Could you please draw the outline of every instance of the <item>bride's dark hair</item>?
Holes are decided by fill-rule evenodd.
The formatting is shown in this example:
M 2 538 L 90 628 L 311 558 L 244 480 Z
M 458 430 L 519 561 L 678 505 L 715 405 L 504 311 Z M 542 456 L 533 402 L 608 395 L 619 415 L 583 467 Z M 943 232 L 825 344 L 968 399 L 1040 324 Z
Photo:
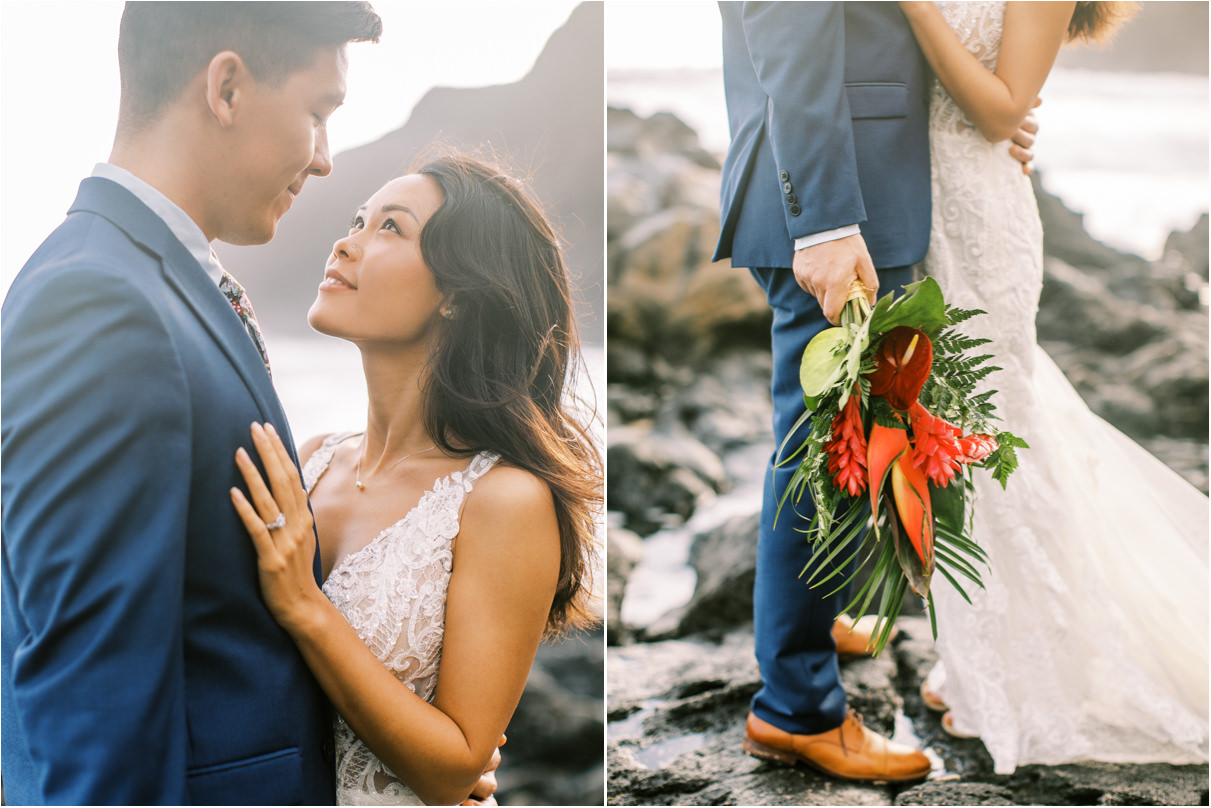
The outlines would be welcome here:
M 560 575 L 548 620 L 548 633 L 596 622 L 587 605 L 592 564 L 597 557 L 594 525 L 602 500 L 601 457 L 584 425 L 570 409 L 580 354 L 562 249 L 550 223 L 519 181 L 486 160 L 460 153 L 446 153 L 431 157 L 422 156 L 412 171 L 435 181 L 445 199 L 421 230 L 420 251 L 450 309 L 443 308 L 432 345 L 425 388 L 424 418 L 430 435 L 445 452 L 464 455 L 487 449 L 545 481 L 553 494 L 561 541 Z
M 1069 41 L 1082 41 L 1103 44 L 1113 37 L 1118 28 L 1138 12 L 1141 3 L 1135 2 L 1090 2 L 1081 0 L 1076 3 L 1066 35 Z

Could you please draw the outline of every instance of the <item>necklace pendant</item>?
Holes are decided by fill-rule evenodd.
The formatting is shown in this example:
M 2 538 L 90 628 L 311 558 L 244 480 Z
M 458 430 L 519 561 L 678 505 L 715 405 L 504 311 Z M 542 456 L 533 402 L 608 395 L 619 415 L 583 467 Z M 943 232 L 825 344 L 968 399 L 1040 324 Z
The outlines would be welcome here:
M 358 490 L 361 491 L 365 489 L 365 485 L 359 480 L 355 480 L 355 484 Z

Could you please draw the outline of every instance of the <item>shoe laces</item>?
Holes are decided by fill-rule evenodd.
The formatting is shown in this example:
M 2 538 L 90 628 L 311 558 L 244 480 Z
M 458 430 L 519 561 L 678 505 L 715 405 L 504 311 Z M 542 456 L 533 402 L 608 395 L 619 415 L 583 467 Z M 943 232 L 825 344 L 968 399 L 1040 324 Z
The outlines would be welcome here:
M 851 709 L 847 713 L 839 734 L 841 746 L 844 754 L 848 757 L 848 750 L 845 737 L 844 725 L 851 722 L 855 724 L 860 730 L 863 726 L 863 721 L 860 714 Z

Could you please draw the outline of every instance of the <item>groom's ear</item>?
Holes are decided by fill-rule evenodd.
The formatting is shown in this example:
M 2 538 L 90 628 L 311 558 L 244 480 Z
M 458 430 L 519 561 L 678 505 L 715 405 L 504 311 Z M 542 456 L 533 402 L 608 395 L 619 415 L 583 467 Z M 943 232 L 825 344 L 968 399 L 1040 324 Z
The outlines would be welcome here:
M 239 55 L 233 51 L 228 50 L 217 53 L 212 59 L 206 68 L 205 98 L 209 110 L 221 127 L 226 128 L 232 124 L 235 112 L 241 100 L 241 94 L 250 76 L 248 69 Z

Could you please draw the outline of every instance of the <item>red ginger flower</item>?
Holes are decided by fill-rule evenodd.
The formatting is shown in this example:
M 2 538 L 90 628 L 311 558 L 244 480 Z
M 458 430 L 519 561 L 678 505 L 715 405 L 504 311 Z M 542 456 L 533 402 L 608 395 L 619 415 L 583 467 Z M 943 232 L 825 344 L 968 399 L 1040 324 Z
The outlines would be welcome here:
M 958 459 L 962 463 L 972 463 L 981 461 L 998 448 L 998 443 L 994 437 L 981 434 L 975 434 L 959 438 L 958 442 L 962 451 L 962 456 Z
M 890 405 L 897 410 L 906 411 L 917 399 L 931 369 L 933 349 L 931 341 L 922 331 L 906 326 L 899 326 L 887 332 L 875 354 L 876 368 L 869 375 L 871 395 L 884 396 Z
M 913 433 L 911 461 L 913 467 L 922 469 L 936 487 L 944 487 L 953 479 L 960 466 L 982 460 L 998 447 L 994 437 L 986 435 L 961 436 L 961 430 L 943 419 L 932 415 L 918 402 L 914 402 L 909 411 Z
M 859 406 L 859 394 L 855 388 L 855 393 L 849 396 L 846 404 L 833 420 L 832 429 L 833 439 L 824 446 L 829 456 L 828 468 L 838 489 L 847 491 L 850 496 L 856 496 L 862 493 L 866 488 L 867 447 Z
M 944 487 L 953 479 L 961 464 L 960 458 L 965 454 L 958 440 L 961 430 L 948 422 L 931 414 L 918 402 L 913 402 L 909 410 L 913 434 L 911 457 L 912 466 L 921 469 L 936 487 Z

